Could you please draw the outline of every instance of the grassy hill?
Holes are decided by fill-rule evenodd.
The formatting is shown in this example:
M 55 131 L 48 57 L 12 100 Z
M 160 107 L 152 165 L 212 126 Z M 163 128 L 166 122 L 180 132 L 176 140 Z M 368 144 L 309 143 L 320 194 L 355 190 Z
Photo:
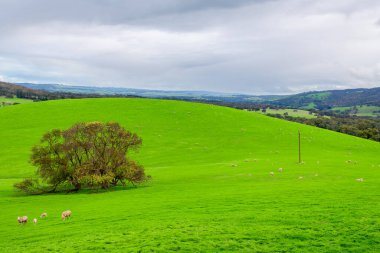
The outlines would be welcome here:
M 59 100 L 4 107 L 0 111 L 0 251 L 7 252 L 167 252 L 171 251 L 202 252 L 234 251 L 241 252 L 377 252 L 380 247 L 380 144 L 375 142 L 265 116 L 257 113 L 210 105 L 173 101 L 142 99 L 83 99 L 79 100 Z M 15 193 L 12 184 L 25 177 L 32 176 L 35 169 L 28 162 L 31 146 L 37 143 L 42 134 L 53 128 L 66 128 L 79 121 L 117 121 L 143 138 L 143 145 L 140 152 L 132 155 L 144 166 L 153 179 L 149 184 L 136 188 L 117 188 L 110 192 L 98 193 L 84 191 L 77 194 L 55 194 L 36 196 L 26 196 Z M 48 212 L 48 218 L 36 224 L 18 225 L 16 219 L 19 215 L 28 215 L 31 220 L 43 212 Z M 302 132 L 303 164 L 297 164 L 297 130 Z M 67 208 L 73 211 L 72 220 L 60 221 L 60 213 Z M 355 178 L 364 178 L 364 182 L 357 182 Z M 284 169 L 283 173 L 276 172 L 279 167 Z M 274 176 L 268 175 L 271 171 L 275 172 Z
M 273 104 L 295 108 L 300 108 L 311 109 L 315 108 L 320 109 L 328 109 L 338 107 L 349 107 L 363 105 L 376 106 L 380 106 L 380 87 L 376 88 L 366 89 L 353 89 L 339 90 L 319 91 L 302 93 L 290 96 L 269 102 Z

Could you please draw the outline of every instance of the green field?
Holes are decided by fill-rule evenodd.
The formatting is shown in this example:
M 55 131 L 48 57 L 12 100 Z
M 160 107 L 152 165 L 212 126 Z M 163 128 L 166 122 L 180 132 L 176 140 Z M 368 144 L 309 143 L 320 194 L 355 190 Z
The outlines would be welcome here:
M 350 111 L 350 114 L 353 115 L 365 117 L 375 117 L 380 116 L 380 107 L 378 106 L 374 106 L 363 105 L 359 106 L 356 106 L 357 110 L 357 112 L 354 112 L 353 109 L 355 108 L 351 107 L 336 107 L 332 108 L 333 111 L 337 111 L 341 112 Z
M 263 114 L 278 114 L 283 115 L 287 112 L 288 116 L 294 117 L 309 118 L 315 118 L 317 117 L 314 113 L 310 114 L 309 111 L 305 110 L 295 109 L 275 109 L 267 108 L 265 113 Z
M 0 252 L 220 252 L 380 252 L 380 143 L 321 129 L 273 118 L 257 113 L 203 104 L 173 101 L 142 99 L 81 99 L 32 103 L 2 108 L 0 114 Z M 147 173 L 153 177 L 151 183 L 135 188 L 118 188 L 108 192 L 82 192 L 75 194 L 64 193 L 33 196 L 26 196 L 15 192 L 12 185 L 23 178 L 33 175 L 35 169 L 28 162 L 31 146 L 38 142 L 42 134 L 53 128 L 66 128 L 79 121 L 116 121 L 143 137 L 143 145 L 140 152 L 132 155 L 145 166 Z M 35 224 L 19 225 L 16 220 L 17 216 L 26 215 L 31 219 L 43 212 L 48 212 L 48 218 Z M 297 164 L 297 133 L 300 129 L 302 136 L 303 164 Z M 71 209 L 74 217 L 66 221 L 60 221 L 60 212 Z M 355 178 L 364 178 L 364 182 L 357 182 Z M 282 173 L 276 172 L 280 166 L 284 169 Z
M 0 96 L 0 107 L 4 106 L 3 105 L 3 103 L 16 103 L 21 104 L 33 102 L 32 100 L 27 99 L 15 98 L 17 97 L 13 98 L 7 98 L 3 96 Z
M 327 91 L 325 92 L 319 92 L 311 94 L 306 95 L 306 97 L 312 98 L 315 99 L 322 100 L 328 98 L 331 94 L 332 93 Z
M 302 107 L 302 108 L 307 110 L 314 109 L 316 108 L 316 104 L 313 102 L 310 103 L 306 106 Z

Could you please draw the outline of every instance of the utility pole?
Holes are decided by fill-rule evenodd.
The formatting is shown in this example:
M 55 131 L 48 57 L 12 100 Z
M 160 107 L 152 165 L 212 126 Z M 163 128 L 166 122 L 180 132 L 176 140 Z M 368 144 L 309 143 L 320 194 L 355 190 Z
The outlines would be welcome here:
M 300 163 L 302 162 L 301 157 L 301 134 L 299 129 L 298 132 L 298 149 L 299 159 L 299 163 Z

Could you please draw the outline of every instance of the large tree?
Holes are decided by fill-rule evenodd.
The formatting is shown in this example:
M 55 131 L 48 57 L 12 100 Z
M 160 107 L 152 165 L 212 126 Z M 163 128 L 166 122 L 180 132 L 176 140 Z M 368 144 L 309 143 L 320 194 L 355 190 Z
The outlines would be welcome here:
M 78 190 L 83 187 L 100 188 L 108 188 L 116 185 L 120 183 L 124 185 L 128 182 L 134 184 L 142 182 L 147 179 L 142 166 L 128 157 L 127 152 L 132 149 L 136 150 L 141 146 L 142 140 L 137 135 L 126 130 L 117 123 L 109 123 L 92 122 L 88 123 L 79 123 L 66 130 L 61 130 L 55 129 L 43 135 L 40 143 L 32 148 L 31 163 L 37 167 L 37 175 L 54 190 L 60 185 L 65 184 L 71 185 L 74 190 Z M 26 180 L 15 185 L 19 189 L 34 185 L 31 180 Z

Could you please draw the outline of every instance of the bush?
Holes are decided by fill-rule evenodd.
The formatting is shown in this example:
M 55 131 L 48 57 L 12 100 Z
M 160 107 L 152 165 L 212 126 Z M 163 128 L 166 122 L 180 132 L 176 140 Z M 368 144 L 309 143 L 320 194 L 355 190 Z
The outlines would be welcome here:
M 41 186 L 40 182 L 36 179 L 24 179 L 24 180 L 18 183 L 15 183 L 14 186 L 16 188 L 19 190 L 29 194 L 40 194 L 48 190 L 46 189 L 45 189 Z
M 130 132 L 121 127 L 118 123 L 109 123 L 91 122 L 89 123 L 79 123 L 66 130 L 61 130 L 55 129 L 45 134 L 42 138 L 39 144 L 32 148 L 31 163 L 37 167 L 37 175 L 54 191 L 61 185 L 66 184 L 70 185 L 74 190 L 80 190 L 82 187 L 107 189 L 111 186 L 115 186 L 120 183 L 124 186 L 127 182 L 134 184 L 143 182 L 150 178 L 145 175 L 143 167 L 136 162 L 127 157 L 128 150 L 136 150 L 142 145 L 142 140 L 137 135 Z M 38 182 L 30 179 L 26 179 L 19 183 L 15 184 L 15 187 L 27 193 L 31 193 L 33 188 L 37 187 Z

